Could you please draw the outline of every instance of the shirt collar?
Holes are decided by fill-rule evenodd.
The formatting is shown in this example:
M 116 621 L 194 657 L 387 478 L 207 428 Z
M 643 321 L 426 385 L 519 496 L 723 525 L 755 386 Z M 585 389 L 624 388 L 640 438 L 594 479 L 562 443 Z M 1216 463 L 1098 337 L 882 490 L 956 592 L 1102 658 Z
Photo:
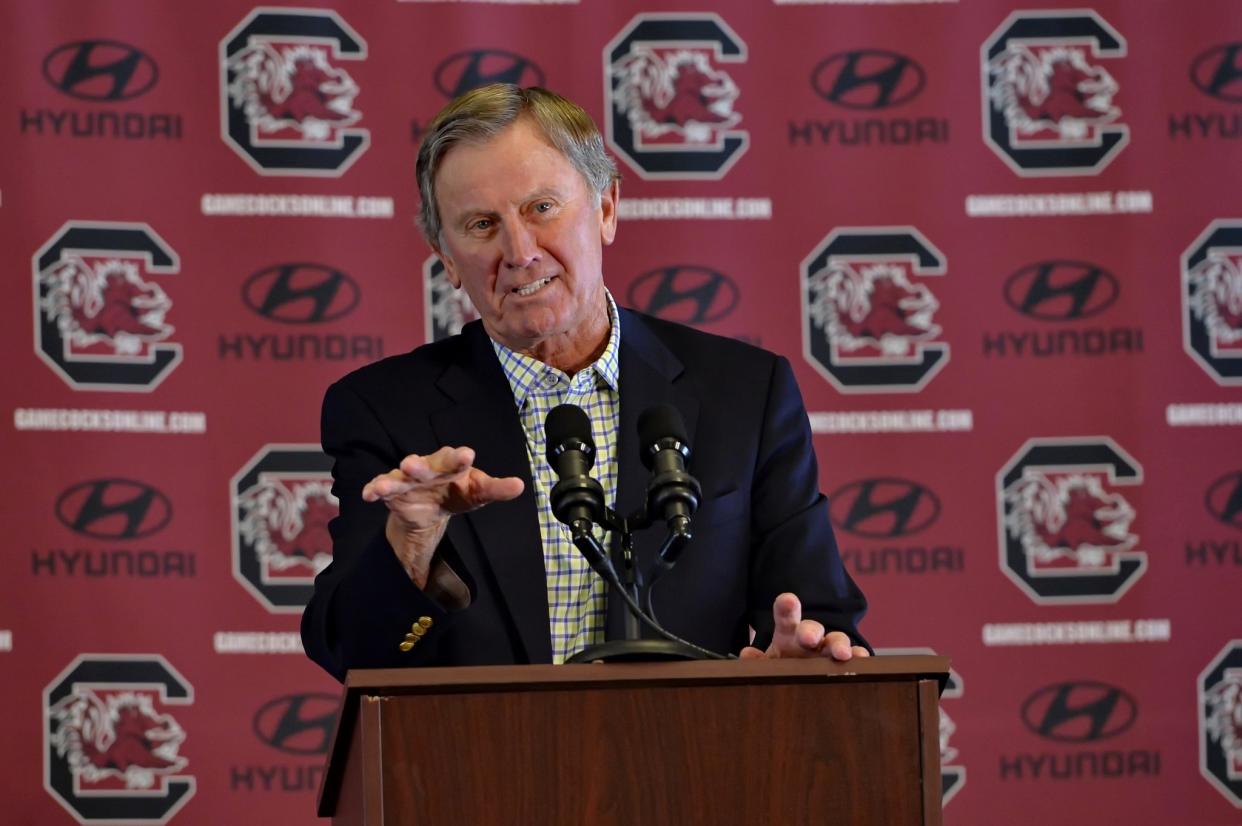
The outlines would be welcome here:
M 610 325 L 610 331 L 605 349 L 594 363 L 571 378 L 563 371 L 541 362 L 530 356 L 516 352 L 495 340 L 491 341 L 505 376 L 510 385 L 518 408 L 522 408 L 527 397 L 534 394 L 547 393 L 570 386 L 580 386 L 584 381 L 593 381 L 593 387 L 604 385 L 619 392 L 619 351 L 620 329 L 619 316 L 615 302 L 609 291 L 605 289 Z

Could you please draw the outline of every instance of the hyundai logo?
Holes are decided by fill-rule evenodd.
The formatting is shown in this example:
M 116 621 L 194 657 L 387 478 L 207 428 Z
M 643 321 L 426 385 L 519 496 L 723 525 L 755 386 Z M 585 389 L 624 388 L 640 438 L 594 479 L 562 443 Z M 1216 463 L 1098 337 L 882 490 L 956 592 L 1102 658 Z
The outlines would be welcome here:
M 243 298 L 247 306 L 259 315 L 274 321 L 292 324 L 320 323 L 336 320 L 350 313 L 359 304 L 360 288 L 347 274 L 330 267 L 313 263 L 288 263 L 270 267 L 253 274 L 243 285 Z
M 80 99 L 94 101 L 122 101 L 140 96 L 155 86 L 158 79 L 158 68 L 153 59 L 133 46 L 114 40 L 86 40 L 64 44 L 47 55 L 43 63 L 43 73 L 48 82 L 63 93 Z
M 61 523 L 74 532 L 97 539 L 137 539 L 155 534 L 170 522 L 172 515 L 171 502 L 162 492 L 142 482 L 119 478 L 110 478 L 85 481 L 66 489 L 57 500 L 55 507 L 56 516 Z

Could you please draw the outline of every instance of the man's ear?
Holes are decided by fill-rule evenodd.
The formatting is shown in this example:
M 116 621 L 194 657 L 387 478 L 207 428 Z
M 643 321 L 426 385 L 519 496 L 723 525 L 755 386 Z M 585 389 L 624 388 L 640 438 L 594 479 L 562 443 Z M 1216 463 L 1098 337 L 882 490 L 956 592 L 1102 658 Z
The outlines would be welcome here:
M 601 240 L 604 245 L 610 245 L 615 238 L 618 217 L 617 208 L 619 197 L 619 180 L 613 180 L 601 194 L 600 198 L 601 220 Z
M 444 266 L 447 279 L 455 289 L 461 289 L 461 280 L 456 270 L 456 266 L 450 257 L 444 254 L 439 245 L 432 245 L 433 252 L 440 260 Z

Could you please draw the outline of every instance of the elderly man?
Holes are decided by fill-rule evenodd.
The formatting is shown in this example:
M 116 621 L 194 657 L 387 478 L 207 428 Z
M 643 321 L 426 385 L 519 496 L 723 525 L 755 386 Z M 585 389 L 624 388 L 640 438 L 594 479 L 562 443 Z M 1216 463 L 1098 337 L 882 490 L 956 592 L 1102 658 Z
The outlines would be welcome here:
M 567 401 L 587 411 L 599 450 L 594 472 L 620 513 L 633 512 L 644 500 L 647 475 L 640 462 L 635 423 L 645 409 L 663 401 L 679 408 L 695 449 L 689 466 L 704 488 L 691 542 L 655 590 L 655 611 L 668 630 L 705 648 L 750 657 L 829 656 L 841 660 L 869 653 L 856 627 L 866 601 L 841 565 L 819 485 L 807 418 L 787 360 L 762 350 L 618 308 L 603 283 L 602 250 L 615 239 L 619 190 L 616 169 L 593 122 L 578 106 L 543 89 L 493 85 L 467 93 L 448 105 L 431 124 L 417 158 L 423 230 L 455 288 L 464 289 L 482 317 L 456 336 L 362 368 L 330 387 L 321 420 L 324 450 L 335 459 L 334 479 L 342 513 L 333 521 L 334 561 L 318 578 L 301 626 L 307 654 L 340 679 L 349 668 L 563 661 L 586 646 L 621 635 L 624 609 L 570 541 L 569 531 L 552 517 L 548 497 L 556 476 L 545 460 L 543 419 L 549 409 Z M 651 531 L 639 536 L 634 553 L 639 571 L 650 567 L 662 537 Z

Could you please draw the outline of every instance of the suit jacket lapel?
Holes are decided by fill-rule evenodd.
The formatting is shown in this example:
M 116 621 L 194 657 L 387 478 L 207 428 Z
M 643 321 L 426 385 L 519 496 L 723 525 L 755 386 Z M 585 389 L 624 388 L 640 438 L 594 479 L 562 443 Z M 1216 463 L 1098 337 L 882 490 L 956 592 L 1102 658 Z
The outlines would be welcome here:
M 503 600 L 531 663 L 551 662 L 551 651 L 545 570 L 530 463 L 524 434 L 513 397 L 490 342 L 481 324 L 470 324 L 463 331 L 465 348 L 462 362 L 449 366 L 438 382 L 439 389 L 456 402 L 432 415 L 432 428 L 441 444 L 472 447 L 476 452 L 476 465 L 494 477 L 517 476 L 526 484 L 522 495 L 514 501 L 495 503 L 452 520 L 447 534 L 457 548 L 471 544 L 470 533 L 494 572 Z
M 684 371 L 683 364 L 652 331 L 639 314 L 620 308 L 621 331 L 620 350 L 620 431 L 618 435 L 618 498 L 616 509 L 625 518 L 644 507 L 649 474 L 641 461 L 637 432 L 637 421 L 643 411 L 656 404 L 669 403 L 678 408 L 685 422 L 689 443 L 693 446 L 700 403 L 686 381 L 678 381 Z M 664 539 L 663 525 L 658 523 L 635 537 L 635 562 L 638 572 L 644 575 L 651 569 L 655 555 Z M 622 639 L 626 608 L 621 600 L 610 595 L 607 614 L 607 638 Z

